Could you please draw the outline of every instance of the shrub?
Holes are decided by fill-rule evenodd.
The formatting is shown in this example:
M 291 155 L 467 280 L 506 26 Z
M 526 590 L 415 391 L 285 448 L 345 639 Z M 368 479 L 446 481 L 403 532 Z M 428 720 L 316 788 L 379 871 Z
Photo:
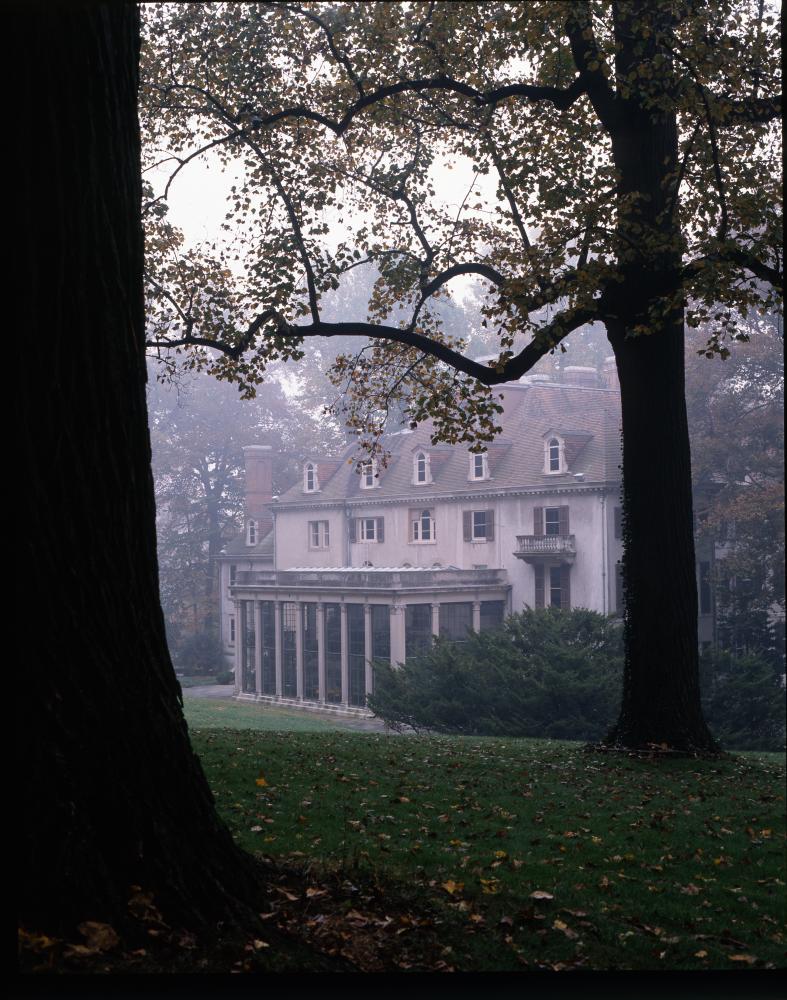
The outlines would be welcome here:
M 406 725 L 448 733 L 588 740 L 599 739 L 614 721 L 619 702 L 622 653 L 620 628 L 598 613 L 580 609 L 562 611 L 553 609 L 527 610 L 509 617 L 501 628 L 468 635 L 466 642 L 456 643 L 437 640 L 432 650 L 397 669 L 383 663 L 375 664 L 375 688 L 369 704 L 373 712 L 394 728 Z
M 206 631 L 182 637 L 176 647 L 171 652 L 176 669 L 188 675 L 215 674 L 226 672 L 226 660 L 221 643 L 217 636 L 212 632 Z
M 235 678 L 234 671 L 230 670 L 226 670 L 215 675 L 215 683 L 218 685 L 225 685 L 233 683 Z
M 701 656 L 700 667 L 703 708 L 709 727 L 724 748 L 739 750 L 759 750 L 782 751 L 785 746 L 785 694 L 780 675 L 766 657 L 752 654 L 736 657 L 726 650 Z
M 499 629 L 470 634 L 463 644 L 438 640 L 428 652 L 395 669 L 385 662 L 376 662 L 374 695 L 368 700 L 372 711 L 394 729 L 406 726 L 451 734 L 533 737 L 595 741 L 603 737 L 616 719 L 621 693 L 623 654 L 621 628 L 600 614 L 582 609 L 562 611 L 550 608 L 511 615 Z M 754 655 L 736 657 L 723 652 L 702 656 L 700 673 L 704 714 L 712 731 L 724 748 L 732 750 L 781 750 L 785 740 L 785 706 L 781 678 L 767 659 Z

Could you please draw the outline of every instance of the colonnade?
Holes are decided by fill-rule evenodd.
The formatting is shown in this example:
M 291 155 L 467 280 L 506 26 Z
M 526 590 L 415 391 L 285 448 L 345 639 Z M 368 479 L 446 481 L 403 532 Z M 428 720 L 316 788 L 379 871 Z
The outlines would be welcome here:
M 285 605 L 295 605 L 295 697 L 297 701 L 312 700 L 304 698 L 304 618 L 306 605 L 315 605 L 317 652 L 317 703 L 328 704 L 326 677 L 326 603 L 332 603 L 340 609 L 340 672 L 341 684 L 340 707 L 350 708 L 350 648 L 348 622 L 348 606 L 357 602 L 313 602 L 259 598 L 235 600 L 235 694 L 241 693 L 245 657 L 250 647 L 245 642 L 250 627 L 254 633 L 254 663 L 255 691 L 257 698 L 263 694 L 263 605 L 273 603 L 274 658 L 275 662 L 275 698 L 284 699 L 283 621 Z M 389 614 L 389 631 L 388 657 L 392 664 L 404 663 L 407 654 L 406 603 L 381 604 L 363 603 L 364 671 L 364 703 L 373 690 L 372 660 L 381 655 L 374 648 L 373 625 L 373 607 L 387 607 Z M 440 635 L 440 602 L 412 602 L 431 605 L 431 635 Z M 475 600 L 472 604 L 472 629 L 480 632 L 482 604 Z M 250 606 L 252 621 L 248 621 Z

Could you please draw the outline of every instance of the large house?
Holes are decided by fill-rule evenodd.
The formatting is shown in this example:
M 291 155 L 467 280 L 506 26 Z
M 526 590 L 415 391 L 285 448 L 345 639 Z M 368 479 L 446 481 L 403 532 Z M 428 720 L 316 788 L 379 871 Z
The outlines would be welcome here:
M 358 470 L 355 446 L 335 458 L 316 457 L 304 463 L 301 480 L 276 499 L 271 496 L 271 450 L 258 444 L 246 447 L 246 532 L 230 543 L 220 558 L 223 643 L 235 666 L 237 697 L 361 711 L 373 684 L 371 660 L 381 658 L 400 664 L 425 649 L 436 635 L 460 642 L 469 631 L 495 626 L 507 614 L 527 606 L 585 607 L 606 614 L 621 613 L 620 400 L 613 358 L 601 369 L 568 366 L 559 376 L 530 376 L 498 390 L 503 402 L 502 432 L 481 454 L 457 445 L 431 444 L 429 425 L 388 435 L 385 444 L 390 457 L 385 467 L 369 461 Z

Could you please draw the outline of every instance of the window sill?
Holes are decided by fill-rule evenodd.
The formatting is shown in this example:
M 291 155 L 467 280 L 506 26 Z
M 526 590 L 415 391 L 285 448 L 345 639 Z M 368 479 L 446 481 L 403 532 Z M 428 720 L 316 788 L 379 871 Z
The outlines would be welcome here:
M 432 539 L 430 540 L 410 540 L 407 544 L 414 545 L 436 545 L 436 539 Z

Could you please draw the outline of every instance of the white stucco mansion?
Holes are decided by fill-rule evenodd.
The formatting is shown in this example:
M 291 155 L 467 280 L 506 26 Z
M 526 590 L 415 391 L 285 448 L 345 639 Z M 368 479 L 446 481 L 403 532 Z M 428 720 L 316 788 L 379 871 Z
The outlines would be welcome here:
M 461 642 L 469 629 L 479 630 L 498 624 L 506 614 L 530 606 L 584 607 L 607 614 L 621 611 L 620 404 L 614 361 L 609 358 L 602 370 L 568 366 L 559 377 L 531 376 L 500 389 L 504 410 L 501 433 L 482 455 L 459 446 L 431 444 L 429 425 L 387 437 L 390 459 L 385 469 L 369 462 L 358 474 L 355 446 L 335 458 L 316 456 L 304 464 L 301 480 L 276 499 L 271 496 L 271 449 L 257 444 L 246 447 L 246 532 L 228 544 L 220 558 L 222 640 L 235 669 L 237 697 L 361 711 L 373 682 L 370 661 L 380 657 L 399 664 L 424 649 L 438 635 Z

